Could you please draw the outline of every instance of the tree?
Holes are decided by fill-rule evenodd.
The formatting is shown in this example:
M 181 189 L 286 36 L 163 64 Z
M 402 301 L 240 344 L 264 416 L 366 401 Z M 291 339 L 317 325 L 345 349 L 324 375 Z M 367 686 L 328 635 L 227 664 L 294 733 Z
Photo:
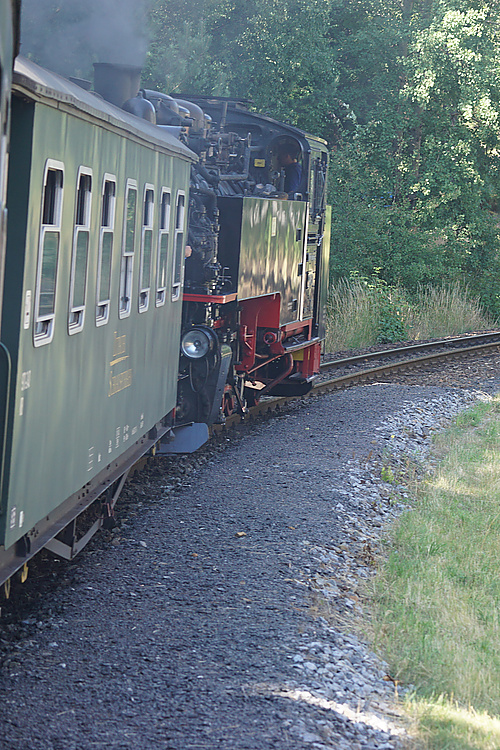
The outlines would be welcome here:
M 210 70 L 209 57 L 210 38 L 206 29 L 206 21 L 210 0 L 154 0 L 150 6 L 149 19 L 152 36 L 143 77 L 145 82 L 151 87 L 168 93 L 189 90 L 198 93 L 207 88 L 207 83 L 204 79 L 205 71 Z
M 161 80 L 159 69 L 175 71 L 163 75 L 163 80 L 170 83 L 172 88 L 190 90 L 195 93 L 234 96 L 252 99 L 258 109 L 281 119 L 321 132 L 333 121 L 330 104 L 334 98 L 336 86 L 336 74 L 330 49 L 325 37 L 328 21 L 330 0 L 208 0 L 197 4 L 195 14 L 184 0 L 160 0 L 155 5 L 151 16 L 156 29 L 152 52 L 154 63 L 148 68 L 151 79 Z
M 216 47 L 222 47 L 222 60 L 226 75 L 226 93 L 251 98 L 258 109 L 266 111 L 275 117 L 322 133 L 331 119 L 330 105 L 335 95 L 337 75 L 325 34 L 328 22 L 329 0 L 253 0 L 249 3 L 242 0 L 229 0 L 213 10 L 210 26 L 213 40 L 212 55 L 216 53 Z
M 464 278 L 495 308 L 500 284 L 498 222 L 500 79 L 497 62 L 500 58 L 498 0 L 246 0 L 198 0 L 194 5 L 184 0 L 154 0 L 151 13 L 155 33 L 148 64 L 148 79 L 170 90 L 251 98 L 256 109 L 325 137 L 332 147 L 330 186 L 334 212 L 332 271 L 339 275 L 351 272 L 375 273 L 389 282 L 399 281 L 410 289 L 430 281 Z
M 496 3 L 450 0 L 392 3 L 383 4 L 360 0 L 356 7 L 357 26 L 351 19 L 350 48 L 339 44 L 340 94 L 349 101 L 357 117 L 358 127 L 350 134 L 342 129 L 334 163 L 334 174 L 337 181 L 337 199 L 344 203 L 346 187 L 341 177 L 354 162 L 356 178 L 351 184 L 357 194 L 349 197 L 354 226 L 362 227 L 367 204 L 376 219 L 367 233 L 369 251 L 357 263 L 372 269 L 380 256 L 380 273 L 388 280 L 398 280 L 411 287 L 420 282 L 462 276 L 494 307 L 500 276 L 498 262 L 498 158 L 500 153 L 498 126 L 500 93 L 498 79 L 499 40 Z M 345 255 L 355 264 L 354 246 L 348 243 L 343 261 L 337 260 L 337 273 L 346 271 Z M 340 30 L 345 34 L 346 5 L 340 1 Z M 378 37 L 387 57 L 385 66 L 373 43 Z M 377 97 L 361 95 L 366 86 L 374 93 L 373 76 L 378 79 Z M 338 211 L 338 229 L 345 220 L 345 204 Z M 364 33 L 361 18 L 371 19 L 370 31 Z M 353 232 L 343 230 L 344 241 Z

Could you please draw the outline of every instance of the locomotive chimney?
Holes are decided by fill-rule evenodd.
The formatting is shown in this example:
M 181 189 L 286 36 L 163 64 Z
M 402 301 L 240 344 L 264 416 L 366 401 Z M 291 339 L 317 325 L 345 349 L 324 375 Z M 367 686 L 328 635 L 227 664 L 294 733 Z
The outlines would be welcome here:
M 137 95 L 140 87 L 141 68 L 122 64 L 104 63 L 94 63 L 94 90 L 99 94 L 107 101 L 119 107 L 121 107 L 127 101 Z

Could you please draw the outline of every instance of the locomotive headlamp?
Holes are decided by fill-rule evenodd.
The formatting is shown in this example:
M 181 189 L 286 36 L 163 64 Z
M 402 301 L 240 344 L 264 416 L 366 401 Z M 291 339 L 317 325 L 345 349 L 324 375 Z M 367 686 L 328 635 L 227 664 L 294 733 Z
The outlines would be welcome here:
M 181 348 L 184 355 L 191 359 L 199 359 L 203 357 L 208 353 L 212 346 L 212 340 L 208 332 L 198 328 L 193 328 L 183 335 L 181 343 Z

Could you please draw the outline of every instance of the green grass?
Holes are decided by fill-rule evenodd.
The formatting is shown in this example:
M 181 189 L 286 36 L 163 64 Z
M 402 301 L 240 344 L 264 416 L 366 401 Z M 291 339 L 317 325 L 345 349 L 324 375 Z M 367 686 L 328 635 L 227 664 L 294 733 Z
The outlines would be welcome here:
M 329 298 L 327 308 L 326 351 L 339 351 L 352 348 L 360 348 L 376 342 L 377 328 L 374 313 L 374 299 L 372 293 L 366 284 L 359 280 L 341 280 L 330 286 Z
M 438 288 L 432 287 L 423 288 L 411 298 L 402 288 L 389 287 L 378 280 L 360 279 L 343 279 L 331 284 L 327 312 L 326 351 L 331 352 L 365 347 L 384 342 L 395 342 L 407 339 L 422 340 L 460 334 L 469 331 L 487 330 L 495 326 L 495 321 L 484 312 L 478 300 L 471 298 L 467 289 L 456 283 Z
M 437 439 L 436 450 L 441 457 L 438 470 L 432 478 L 415 486 L 415 506 L 400 518 L 394 528 L 388 558 L 373 583 L 374 622 L 374 640 L 389 662 L 394 678 L 415 688 L 407 709 L 416 717 L 423 745 L 434 750 L 499 750 L 500 741 L 500 399 L 478 406 L 462 415 L 453 428 Z
M 418 700 L 408 702 L 408 709 L 416 720 L 419 728 L 420 742 L 421 746 L 430 750 L 496 750 L 500 749 L 500 720 L 483 712 L 476 712 L 472 707 L 462 708 L 455 702 L 440 697 L 432 701 Z

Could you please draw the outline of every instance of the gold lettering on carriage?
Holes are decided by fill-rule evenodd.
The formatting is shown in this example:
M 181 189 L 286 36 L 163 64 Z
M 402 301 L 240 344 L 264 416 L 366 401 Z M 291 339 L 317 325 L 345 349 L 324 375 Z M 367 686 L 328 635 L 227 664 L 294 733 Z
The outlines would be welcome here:
M 113 350 L 113 357 L 110 363 L 109 389 L 108 396 L 112 396 L 121 391 L 131 386 L 132 382 L 132 369 L 122 369 L 125 367 L 129 357 L 126 353 L 126 335 L 119 336 L 114 331 Z

